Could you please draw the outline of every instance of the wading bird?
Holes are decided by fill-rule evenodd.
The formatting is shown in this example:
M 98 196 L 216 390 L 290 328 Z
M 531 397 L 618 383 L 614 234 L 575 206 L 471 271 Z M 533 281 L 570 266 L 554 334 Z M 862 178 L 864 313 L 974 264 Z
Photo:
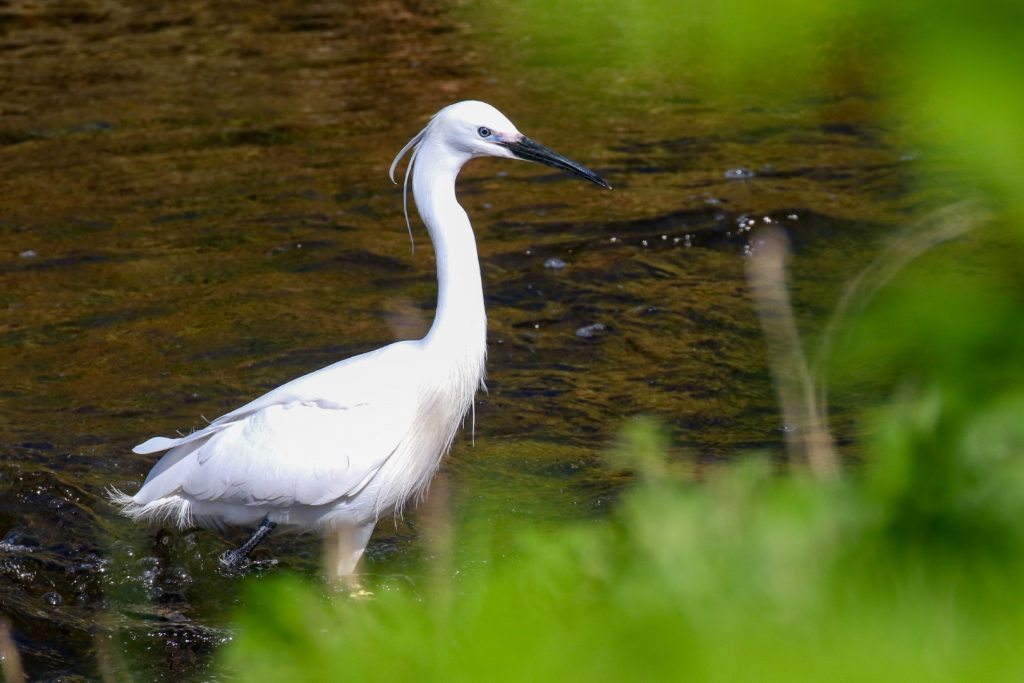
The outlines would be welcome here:
M 254 535 L 240 548 L 223 553 L 220 560 L 225 569 L 238 569 L 255 546 L 274 529 L 333 531 L 338 533 L 337 576 L 352 573 L 380 516 L 398 513 L 406 502 L 423 494 L 483 382 L 486 350 L 486 320 L 481 278 L 474 234 L 467 214 L 455 198 L 455 180 L 462 166 L 473 157 L 487 156 L 525 159 L 568 171 L 605 188 L 611 187 L 595 173 L 526 137 L 497 109 L 479 101 L 465 101 L 443 108 L 398 154 L 390 168 L 391 179 L 401 158 L 411 151 L 405 175 L 405 197 L 411 175 L 414 200 L 435 249 L 439 297 L 434 322 L 423 339 L 398 342 L 336 363 L 289 382 L 182 438 L 153 437 L 133 449 L 138 455 L 165 452 L 134 497 L 111 489 L 111 498 L 133 519 L 189 527 L 258 526 Z

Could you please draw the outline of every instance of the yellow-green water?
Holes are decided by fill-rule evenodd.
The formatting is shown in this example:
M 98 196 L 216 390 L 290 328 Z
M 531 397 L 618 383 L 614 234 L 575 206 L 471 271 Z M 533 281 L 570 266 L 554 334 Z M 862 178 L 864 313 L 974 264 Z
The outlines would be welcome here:
M 427 328 L 435 299 L 433 262 L 425 232 L 414 222 L 417 250 L 411 255 L 398 190 L 385 176 L 393 155 L 435 110 L 457 99 L 485 99 L 502 109 L 525 133 L 600 172 L 616 188 L 610 194 L 545 169 L 495 160 L 476 161 L 463 172 L 459 194 L 477 230 L 489 318 L 488 392 L 477 397 L 475 447 L 463 433 L 443 469 L 454 509 L 486 505 L 488 523 L 524 516 L 543 521 L 599 515 L 614 502 L 624 477 L 601 460 L 621 424 L 638 414 L 656 415 L 670 427 L 678 457 L 705 464 L 759 450 L 781 453 L 782 433 L 758 323 L 743 276 L 751 224 L 782 223 L 794 242 L 794 293 L 801 319 L 812 328 L 832 303 L 841 283 L 871 259 L 881 239 L 910 215 L 917 201 L 904 190 L 914 154 L 878 122 L 879 95 L 851 88 L 820 99 L 721 97 L 683 63 L 660 64 L 610 42 L 605 58 L 583 59 L 549 35 L 522 33 L 527 18 L 486 3 L 252 3 L 242 2 L 132 3 L 85 0 L 39 4 L 15 1 L 0 8 L 0 544 L 0 614 L 9 617 L 31 676 L 95 678 L 121 666 L 176 680 L 202 678 L 236 601 L 238 580 L 217 574 L 216 557 L 243 532 L 225 538 L 211 532 L 157 534 L 119 518 L 102 493 L 107 485 L 134 491 L 154 460 L 129 451 L 148 436 L 186 431 L 301 373 Z M 381 523 L 363 569 L 398 576 L 419 553 L 415 510 L 401 524 Z M 315 538 L 270 539 L 258 554 L 286 568 L 314 575 L 320 555 Z M 836 429 L 848 455 L 856 450 L 841 399 Z M 586 339 L 575 332 L 597 323 L 605 327 Z

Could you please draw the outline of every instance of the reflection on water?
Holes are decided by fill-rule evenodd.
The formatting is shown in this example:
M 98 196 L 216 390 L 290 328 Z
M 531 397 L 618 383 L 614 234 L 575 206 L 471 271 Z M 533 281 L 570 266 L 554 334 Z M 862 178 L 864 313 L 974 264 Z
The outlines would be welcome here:
M 214 570 L 226 540 L 212 533 L 156 533 L 120 520 L 101 494 L 107 484 L 134 491 L 152 462 L 129 451 L 147 436 L 191 429 L 292 377 L 391 340 L 423 334 L 434 306 L 433 262 L 421 228 L 410 256 L 398 190 L 386 180 L 387 164 L 428 115 L 449 102 L 472 97 L 492 101 L 531 136 L 594 168 L 616 187 L 604 194 L 548 170 L 492 160 L 471 163 L 460 183 L 461 199 L 477 226 L 489 313 L 489 392 L 478 397 L 475 447 L 460 437 L 446 467 L 454 507 L 490 510 L 481 520 L 500 527 L 509 518 L 553 520 L 600 514 L 622 485 L 622 475 L 601 466 L 601 454 L 622 422 L 639 413 L 659 415 L 670 427 L 681 456 L 706 464 L 758 448 L 778 452 L 782 438 L 759 330 L 743 280 L 743 255 L 756 246 L 756 225 L 785 225 L 796 245 L 795 294 L 810 321 L 829 306 L 839 283 L 870 258 L 872 246 L 912 205 L 903 190 L 907 152 L 873 126 L 873 101 L 855 95 L 786 106 L 720 104 L 693 94 L 680 80 L 632 76 L 627 62 L 601 72 L 601 89 L 580 63 L 554 69 L 508 29 L 477 30 L 476 14 L 442 3 L 170 3 L 85 2 L 11 3 L 0 9 L 0 161 L 0 355 L 5 380 L 0 390 L 0 599 L 32 677 L 99 676 L 132 670 L 139 678 L 207 676 L 213 650 L 225 639 L 238 583 Z M 415 513 L 399 525 L 382 524 L 369 551 L 368 572 L 404 574 L 418 550 Z M 257 570 L 316 572 L 319 550 L 315 539 L 282 537 L 269 541 L 263 555 L 280 561 Z

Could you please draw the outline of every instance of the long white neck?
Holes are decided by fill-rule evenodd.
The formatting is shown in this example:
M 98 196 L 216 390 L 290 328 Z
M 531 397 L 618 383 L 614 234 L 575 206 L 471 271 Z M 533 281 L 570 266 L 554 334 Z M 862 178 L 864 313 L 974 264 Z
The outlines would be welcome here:
M 474 234 L 467 214 L 457 201 L 455 194 L 455 179 L 466 158 L 454 156 L 439 143 L 428 139 L 419 148 L 413 171 L 413 195 L 420 215 L 427 228 L 435 250 L 438 282 L 438 301 L 434 322 L 423 342 L 430 351 L 462 367 L 469 375 L 476 374 L 474 386 L 482 379 L 484 358 L 486 353 L 486 318 L 480 269 Z

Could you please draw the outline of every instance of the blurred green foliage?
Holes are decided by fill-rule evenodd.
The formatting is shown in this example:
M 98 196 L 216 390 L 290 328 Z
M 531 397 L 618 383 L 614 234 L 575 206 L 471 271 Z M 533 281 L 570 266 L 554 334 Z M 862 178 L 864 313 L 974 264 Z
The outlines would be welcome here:
M 526 43 L 524 58 L 530 66 L 574 70 L 594 98 L 623 96 L 643 102 L 644 82 L 678 81 L 695 99 L 711 96 L 770 106 L 809 98 L 823 100 L 855 93 L 889 108 L 881 114 L 906 125 L 908 143 L 928 150 L 930 160 L 946 155 L 934 170 L 958 175 L 961 191 L 972 190 L 1018 208 L 1024 203 L 1024 179 L 1019 172 L 1024 146 L 1020 123 L 1024 118 L 1024 102 L 1019 85 L 1024 56 L 1017 47 L 1024 38 L 1024 2 L 941 0 L 936 2 L 865 0 L 759 2 L 755 0 L 641 0 L 625 3 L 609 0 L 523 0 L 498 8 L 491 2 L 470 3 L 475 21 L 516 26 Z
M 827 97 L 832 89 L 860 88 L 894 103 L 884 115 L 902 118 L 930 159 L 920 183 L 994 210 L 980 230 L 996 234 L 1005 254 L 956 276 L 940 248 L 907 269 L 850 322 L 833 354 L 834 377 L 884 387 L 864 410 L 865 464 L 828 483 L 794 470 L 781 476 L 756 458 L 712 472 L 699 482 L 665 462 L 655 426 L 631 428 L 616 457 L 631 457 L 641 477 L 606 520 L 516 535 L 516 547 L 465 548 L 464 574 L 419 588 L 384 582 L 370 601 L 333 597 L 324 589 L 287 578 L 256 583 L 223 662 L 245 680 L 553 680 L 562 679 L 1004 681 L 1024 679 L 1024 593 L 1024 324 L 1020 249 L 1024 228 L 1024 91 L 1020 90 L 1024 4 L 999 2 L 787 1 L 576 3 L 526 0 L 502 14 L 536 39 L 533 58 L 554 65 L 648 64 L 652 74 L 674 77 L 681 59 L 701 62 L 709 84 L 756 93 L 768 88 L 794 95 Z
M 754 460 L 719 471 L 695 485 L 644 467 L 645 474 L 608 520 L 543 533 L 522 532 L 515 548 L 474 548 L 475 568 L 445 589 L 422 593 L 407 586 L 384 586 L 371 600 L 355 601 L 288 578 L 253 585 L 225 662 L 246 680 L 787 680 L 1015 680 L 1024 674 L 1024 659 L 1015 636 L 1024 624 L 1024 604 L 1014 586 L 1023 568 L 1015 545 L 1021 522 L 1008 529 L 1014 498 L 977 499 L 978 480 L 959 481 L 960 467 L 941 468 L 922 482 L 915 461 L 900 467 L 878 458 L 867 479 L 823 484 L 801 475 L 776 477 L 765 462 Z M 629 444 L 640 451 L 655 441 L 649 428 L 635 431 Z M 898 443 L 887 448 L 886 458 L 907 457 L 914 447 Z M 984 476 L 992 486 L 1002 475 L 994 470 Z M 658 457 L 656 452 L 637 453 L 646 463 Z

